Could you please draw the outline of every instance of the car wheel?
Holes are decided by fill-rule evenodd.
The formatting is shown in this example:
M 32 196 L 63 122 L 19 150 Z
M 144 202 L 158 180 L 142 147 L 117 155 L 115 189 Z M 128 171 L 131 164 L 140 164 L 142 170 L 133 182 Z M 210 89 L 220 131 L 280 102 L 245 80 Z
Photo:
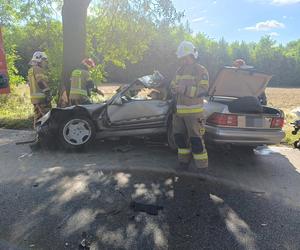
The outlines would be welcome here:
M 171 150 L 175 152 L 176 150 L 177 152 L 177 146 L 175 142 L 174 134 L 173 133 L 173 128 L 172 123 L 171 121 L 168 127 L 167 134 L 168 145 Z
M 294 147 L 300 149 L 300 140 L 296 141 L 294 143 Z
M 92 143 L 95 138 L 96 133 L 95 130 L 95 126 L 91 120 L 88 117 L 84 116 L 73 116 L 68 118 L 62 123 L 62 124 L 59 129 L 59 139 L 63 148 L 68 149 L 81 149 L 87 146 Z

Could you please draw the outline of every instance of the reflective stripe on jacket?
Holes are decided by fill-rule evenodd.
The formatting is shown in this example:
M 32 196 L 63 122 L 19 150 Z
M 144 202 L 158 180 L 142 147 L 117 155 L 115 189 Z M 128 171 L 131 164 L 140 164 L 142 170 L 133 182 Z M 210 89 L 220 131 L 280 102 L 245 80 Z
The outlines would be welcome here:
M 195 63 L 190 65 L 185 65 L 179 68 L 177 71 L 175 79 L 173 80 L 171 84 L 173 88 L 179 88 L 180 90 L 177 94 L 177 114 L 181 115 L 186 114 L 195 114 L 203 112 L 203 98 L 207 93 L 209 85 L 209 77 L 206 68 L 198 64 Z
M 87 85 L 86 87 L 87 81 L 91 80 L 91 78 L 90 74 L 87 70 L 79 69 L 74 69 L 71 75 L 71 83 L 70 94 L 70 98 L 75 99 L 82 97 L 86 97 L 88 96 L 87 89 Z
M 204 112 L 203 105 L 199 104 L 201 105 L 178 105 L 176 106 L 177 110 L 177 114 L 191 114 L 202 113 Z
M 38 84 L 38 82 L 42 80 L 43 81 L 48 82 L 48 79 L 42 68 L 38 66 L 34 66 L 30 68 L 28 72 L 28 79 L 30 87 L 30 96 L 32 104 L 37 104 L 45 102 L 45 99 L 46 97 L 42 90 L 40 88 Z

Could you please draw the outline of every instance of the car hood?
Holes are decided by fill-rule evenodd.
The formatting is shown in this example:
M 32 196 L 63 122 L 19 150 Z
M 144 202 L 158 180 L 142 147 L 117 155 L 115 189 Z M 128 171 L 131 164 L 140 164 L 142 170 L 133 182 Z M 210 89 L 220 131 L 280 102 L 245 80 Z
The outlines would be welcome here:
M 210 87 L 209 92 L 209 96 L 219 96 L 238 97 L 236 98 L 247 96 L 253 96 L 257 97 L 263 93 L 269 81 L 271 80 L 272 76 L 262 73 L 258 72 L 253 69 L 239 69 L 232 67 L 226 67 L 219 71 L 216 79 Z
M 99 114 L 103 109 L 103 107 L 107 104 L 105 103 L 98 103 L 96 104 L 82 105 L 74 106 L 70 106 L 63 108 L 54 108 L 50 110 L 50 111 L 37 121 L 38 124 L 39 122 L 41 126 L 42 125 L 48 121 L 55 113 L 60 112 L 71 110 L 75 110 L 82 109 L 86 110 L 92 117 L 95 115 Z

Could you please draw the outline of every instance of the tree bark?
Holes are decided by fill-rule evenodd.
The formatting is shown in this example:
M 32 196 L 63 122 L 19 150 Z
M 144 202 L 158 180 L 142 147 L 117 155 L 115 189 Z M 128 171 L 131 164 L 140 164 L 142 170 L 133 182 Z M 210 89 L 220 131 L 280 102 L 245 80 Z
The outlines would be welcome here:
M 62 96 L 64 92 L 69 93 L 70 89 L 70 75 L 73 69 L 79 65 L 82 60 L 86 55 L 86 27 L 87 9 L 91 1 L 92 0 L 64 0 L 62 11 L 63 31 L 63 63 L 62 80 L 60 90 L 60 96 Z

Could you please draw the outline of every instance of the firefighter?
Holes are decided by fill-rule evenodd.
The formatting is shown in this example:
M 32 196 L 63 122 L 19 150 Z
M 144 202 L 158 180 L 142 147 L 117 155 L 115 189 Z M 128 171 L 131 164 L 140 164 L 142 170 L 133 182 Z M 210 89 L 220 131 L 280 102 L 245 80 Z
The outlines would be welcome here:
M 83 59 L 78 69 L 73 70 L 71 76 L 71 84 L 70 93 L 69 97 L 70 105 L 91 104 L 91 102 L 89 98 L 91 95 L 91 91 L 95 92 L 103 96 L 105 95 L 102 92 L 96 88 L 93 81 L 91 77 L 90 70 L 94 68 L 96 66 L 93 60 L 89 58 L 84 58 L 86 59 Z
M 197 63 L 198 53 L 192 43 L 184 40 L 179 46 L 176 54 L 180 61 L 181 65 L 178 69 L 175 78 L 171 84 L 172 93 L 176 96 L 176 111 L 173 117 L 173 124 L 174 136 L 178 149 L 178 159 L 181 166 L 187 167 L 193 157 L 194 164 L 198 168 L 204 168 L 208 167 L 208 157 L 203 138 L 205 131 L 205 121 L 203 105 L 204 101 L 204 97 L 208 94 L 209 80 L 208 72 L 205 67 Z
M 241 59 L 236 59 L 233 63 L 233 67 L 235 67 L 239 69 L 253 69 L 254 71 L 254 67 L 246 64 L 245 60 Z M 258 97 L 259 102 L 263 105 L 267 105 L 267 97 L 265 93 L 265 91 L 259 96 Z
M 37 50 L 33 55 L 33 56 L 29 64 L 32 65 L 31 66 L 28 72 L 28 79 L 30 88 L 30 92 L 31 102 L 34 107 L 34 121 L 33 126 L 35 129 L 36 122 L 51 109 L 51 94 L 50 89 L 48 85 L 48 78 L 46 73 L 47 69 L 48 63 L 47 55 L 43 52 Z
M 239 68 L 243 68 L 246 64 L 246 62 L 242 59 L 236 59 L 233 63 L 233 67 Z

